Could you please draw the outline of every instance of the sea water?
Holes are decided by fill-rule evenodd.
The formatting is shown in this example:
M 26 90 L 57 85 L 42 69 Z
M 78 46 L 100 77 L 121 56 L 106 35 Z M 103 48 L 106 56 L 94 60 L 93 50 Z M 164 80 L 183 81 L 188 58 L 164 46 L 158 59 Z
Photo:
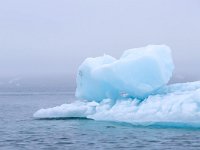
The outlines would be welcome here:
M 200 148 L 200 127 L 174 126 L 159 124 L 151 126 L 139 126 L 121 122 L 107 122 L 76 118 L 39 119 L 33 118 L 33 113 L 39 109 L 53 107 L 65 103 L 69 103 L 75 100 L 74 93 L 71 89 L 64 91 L 53 90 L 49 91 L 43 91 L 37 88 L 37 92 L 30 90 L 22 90 L 20 91 L 16 90 L 0 92 L 0 149 L 5 150 L 39 150 L 37 149 L 56 150 L 70 149 L 77 150 L 100 149 L 141 149 L 154 150 L 159 149 L 166 150 L 164 149 L 188 150 L 192 149 L 196 150 Z

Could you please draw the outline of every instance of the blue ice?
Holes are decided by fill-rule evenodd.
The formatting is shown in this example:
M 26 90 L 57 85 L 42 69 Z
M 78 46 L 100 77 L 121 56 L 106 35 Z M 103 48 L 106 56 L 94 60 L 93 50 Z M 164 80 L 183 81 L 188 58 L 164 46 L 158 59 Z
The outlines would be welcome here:
M 150 45 L 145 47 L 126 50 L 119 59 L 113 58 L 112 56 L 106 55 L 95 58 L 88 58 L 82 63 L 78 69 L 77 78 L 77 84 L 76 95 L 78 100 L 72 103 L 45 109 L 41 109 L 34 113 L 35 118 L 79 117 L 89 118 L 91 119 L 109 121 L 126 122 L 134 124 L 149 125 L 157 123 L 165 123 L 168 125 L 172 123 L 177 125 L 186 124 L 192 125 L 197 124 L 200 128 L 200 81 L 184 83 L 180 83 L 168 85 L 168 83 L 173 73 L 174 67 L 170 48 L 165 45 Z

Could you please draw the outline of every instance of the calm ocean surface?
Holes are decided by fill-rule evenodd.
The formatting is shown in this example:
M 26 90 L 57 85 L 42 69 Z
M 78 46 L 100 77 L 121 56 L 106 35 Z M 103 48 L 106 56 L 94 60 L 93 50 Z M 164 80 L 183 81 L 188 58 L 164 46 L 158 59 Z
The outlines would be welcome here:
M 20 92 L 22 91 L 15 92 L 0 92 L 0 149 L 5 150 L 39 150 L 37 149 L 56 150 L 70 149 L 77 150 L 100 149 L 137 149 L 154 150 L 158 149 L 186 150 L 194 149 L 195 150 L 200 149 L 200 129 L 196 128 L 151 127 L 140 127 L 124 123 L 106 122 L 82 119 L 73 119 L 51 120 L 37 120 L 32 117 L 34 112 L 41 108 L 53 107 L 74 100 L 74 92 L 29 92 Z

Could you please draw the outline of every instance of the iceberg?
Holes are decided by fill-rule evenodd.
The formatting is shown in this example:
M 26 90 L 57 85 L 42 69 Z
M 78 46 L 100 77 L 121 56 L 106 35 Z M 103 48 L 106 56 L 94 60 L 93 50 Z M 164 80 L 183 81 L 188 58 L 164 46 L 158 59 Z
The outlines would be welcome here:
M 169 47 L 164 45 L 150 45 L 145 47 L 126 50 L 121 57 L 117 59 L 111 56 L 107 55 L 95 58 L 88 58 L 79 66 L 77 74 L 77 86 L 75 94 L 78 100 L 76 100 L 72 103 L 65 104 L 51 108 L 41 109 L 34 113 L 34 117 L 39 119 L 54 118 L 69 118 L 73 117 L 93 119 L 95 120 L 108 121 L 125 122 L 140 125 L 149 125 L 161 123 L 165 125 L 173 123 L 187 124 L 191 126 L 195 124 L 200 128 L 200 81 L 184 83 L 168 84 L 174 69 L 173 61 L 171 55 L 171 51 Z
M 116 59 L 108 55 L 105 55 L 101 57 L 93 58 L 87 58 L 80 66 L 78 70 L 77 79 L 77 83 L 76 96 L 77 98 L 100 102 L 104 99 L 109 98 L 114 100 L 126 97 L 127 98 L 132 98 L 143 99 L 147 97 L 154 92 L 163 86 L 167 84 L 171 77 L 174 67 L 170 49 L 168 46 L 162 45 L 149 45 L 149 46 L 127 50 L 124 52 L 120 59 Z

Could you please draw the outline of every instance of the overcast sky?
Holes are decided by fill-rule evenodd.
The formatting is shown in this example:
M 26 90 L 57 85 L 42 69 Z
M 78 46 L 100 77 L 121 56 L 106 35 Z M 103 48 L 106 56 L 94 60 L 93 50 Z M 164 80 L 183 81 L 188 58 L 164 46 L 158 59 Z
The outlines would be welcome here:
M 118 58 L 124 50 L 131 48 L 145 46 L 149 44 L 166 44 L 170 46 L 173 51 L 173 56 L 176 67 L 175 75 L 177 79 L 188 78 L 192 78 L 193 80 L 200 79 L 200 0 L 0 0 L 0 77 L 11 76 L 22 76 L 35 75 L 39 76 L 52 75 L 69 75 L 74 76 L 79 65 L 86 57 L 103 55 L 104 53 L 109 54 Z

